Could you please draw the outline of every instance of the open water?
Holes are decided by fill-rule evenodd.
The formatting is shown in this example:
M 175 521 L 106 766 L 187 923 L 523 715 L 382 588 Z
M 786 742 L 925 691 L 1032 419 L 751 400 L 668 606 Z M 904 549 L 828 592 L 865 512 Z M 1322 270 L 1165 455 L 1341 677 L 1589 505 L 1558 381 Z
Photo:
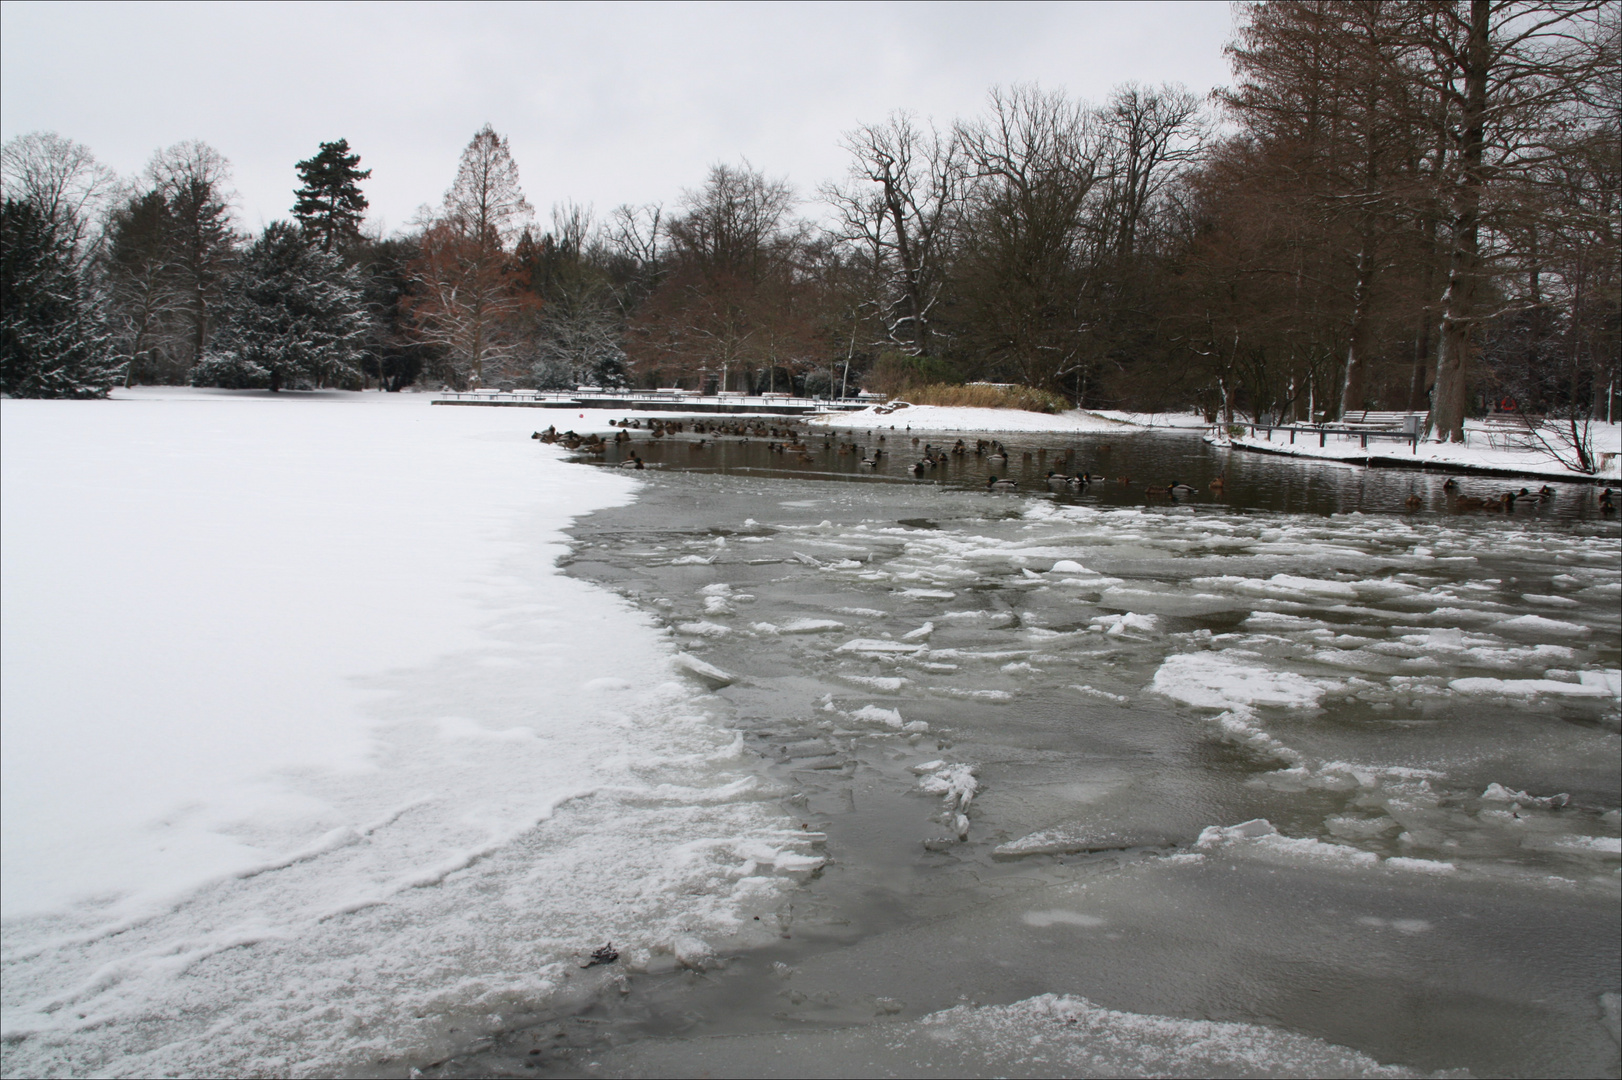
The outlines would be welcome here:
M 1008 462 L 969 451 L 916 478 L 905 470 L 928 444 L 951 447 L 958 437 L 886 431 L 878 468 L 863 467 L 880 433 L 813 435 L 806 456 L 774 448 L 784 437 L 637 437 L 594 464 L 611 468 L 632 449 L 651 467 L 638 502 L 579 522 L 569 572 L 624 594 L 660 617 L 681 650 L 718 670 L 708 705 L 717 722 L 739 730 L 791 822 L 823 838 L 824 858 L 776 916 L 777 945 L 699 965 L 645 957 L 583 1009 L 436 1068 L 443 1075 L 1063 1075 L 1127 1070 L 1123 1046 L 1086 1060 L 971 1039 L 947 1062 L 916 1037 L 921 1019 L 958 1006 L 1000 1006 L 1048 993 L 1077 995 L 1122 1014 L 1251 1024 L 1348 1048 L 1386 1065 L 1459 1075 L 1617 1075 L 1622 952 L 1621 548 L 1617 524 L 1580 485 L 1494 513 L 1461 510 L 1457 499 L 1519 490 L 1521 482 L 1464 479 L 1462 494 L 1442 490 L 1443 477 L 1231 454 L 1182 433 L 1006 441 Z M 1199 1075 L 1192 1026 L 1147 1071 Z M 1048 489 L 1048 469 L 1106 476 L 1080 491 Z M 1291 1058 L 1263 1047 L 1240 1072 L 1291 1072 Z M 1175 480 L 1194 488 L 1182 499 L 1144 493 Z M 1017 478 L 1016 492 L 985 491 L 990 474 Z

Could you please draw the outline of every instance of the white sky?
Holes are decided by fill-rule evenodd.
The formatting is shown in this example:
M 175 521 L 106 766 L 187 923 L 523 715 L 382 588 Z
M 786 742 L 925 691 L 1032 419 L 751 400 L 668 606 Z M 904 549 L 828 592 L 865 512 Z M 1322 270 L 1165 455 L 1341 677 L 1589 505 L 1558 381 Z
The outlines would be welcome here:
M 0 138 L 47 129 L 82 142 L 123 175 L 135 174 L 158 147 L 198 137 L 232 161 L 242 223 L 252 228 L 290 213 L 296 161 L 314 154 L 319 141 L 346 137 L 375 173 L 365 187 L 375 219 L 391 230 L 404 225 L 421 204 L 438 202 L 471 135 L 487 120 L 510 139 L 528 197 L 541 213 L 565 198 L 594 205 L 599 217 L 618 203 L 675 202 L 682 188 L 700 185 L 709 164 L 745 158 L 772 176 L 788 176 L 804 196 L 845 171 L 840 132 L 903 107 L 945 124 L 978 111 L 991 85 L 1032 81 L 1098 102 L 1118 83 L 1179 81 L 1201 94 L 1228 78 L 1222 51 L 1233 22 L 1227 3 L 554 4 L 32 3 L 0 3 Z

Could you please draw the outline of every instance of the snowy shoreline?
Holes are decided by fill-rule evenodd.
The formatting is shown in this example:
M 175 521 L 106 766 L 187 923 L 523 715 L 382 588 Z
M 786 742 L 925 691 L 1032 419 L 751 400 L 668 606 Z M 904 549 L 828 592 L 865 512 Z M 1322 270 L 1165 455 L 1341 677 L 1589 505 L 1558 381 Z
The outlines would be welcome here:
M 417 396 L 327 394 L 280 398 L 144 388 L 104 402 L 4 401 L 3 769 L 5 1074 L 308 1074 L 407 1068 L 584 992 L 575 959 L 612 940 L 625 967 L 706 966 L 721 951 L 776 938 L 774 911 L 783 886 L 821 863 L 814 836 L 788 829 L 731 731 L 717 725 L 664 630 L 617 595 L 566 575 L 558 565 L 574 518 L 633 498 L 635 478 L 571 466 L 560 449 L 536 445 L 522 416 L 475 410 L 432 410 Z
M 1289 444 L 1281 434 L 1278 441 L 1252 435 L 1223 438 L 1207 435 L 1207 442 L 1240 450 L 1308 460 L 1328 460 L 1375 468 L 1419 469 L 1432 472 L 1453 472 L 1465 475 L 1512 477 L 1592 484 L 1615 484 L 1622 480 L 1622 424 L 1594 424 L 1595 453 L 1609 454 L 1609 467 L 1593 475 L 1573 471 L 1537 451 L 1493 446 L 1491 440 L 1502 437 L 1475 421 L 1466 424 L 1466 444 L 1420 442 L 1416 453 L 1380 452 L 1374 447 L 1363 448 L 1355 437 L 1335 436 L 1322 448 L 1308 442 Z

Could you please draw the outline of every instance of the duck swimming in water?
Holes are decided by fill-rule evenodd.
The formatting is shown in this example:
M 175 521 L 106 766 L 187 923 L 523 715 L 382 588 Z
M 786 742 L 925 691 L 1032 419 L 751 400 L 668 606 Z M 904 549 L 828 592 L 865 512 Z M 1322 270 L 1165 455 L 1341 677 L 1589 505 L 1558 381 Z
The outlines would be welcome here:
M 1017 489 L 1017 481 L 1010 479 L 1000 479 L 994 475 L 988 477 L 986 486 L 988 490 L 999 491 L 1011 491 Z

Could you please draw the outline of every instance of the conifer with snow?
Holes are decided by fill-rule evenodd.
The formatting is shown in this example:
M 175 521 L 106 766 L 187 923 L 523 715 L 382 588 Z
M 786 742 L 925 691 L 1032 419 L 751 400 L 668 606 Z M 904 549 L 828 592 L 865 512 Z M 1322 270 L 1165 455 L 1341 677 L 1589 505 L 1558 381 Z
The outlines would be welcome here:
M 371 324 L 359 275 L 338 257 L 315 246 L 311 237 L 289 223 L 275 222 L 246 250 L 238 271 L 228 283 L 218 309 L 220 321 L 205 359 L 193 372 L 192 385 L 234 388 L 351 385 L 360 383 L 360 365 Z
M 87 299 L 83 283 L 75 267 L 73 241 L 31 202 L 7 198 L 0 210 L 0 391 L 14 397 L 49 398 L 105 398 L 120 371 L 108 348 L 108 336 Z

